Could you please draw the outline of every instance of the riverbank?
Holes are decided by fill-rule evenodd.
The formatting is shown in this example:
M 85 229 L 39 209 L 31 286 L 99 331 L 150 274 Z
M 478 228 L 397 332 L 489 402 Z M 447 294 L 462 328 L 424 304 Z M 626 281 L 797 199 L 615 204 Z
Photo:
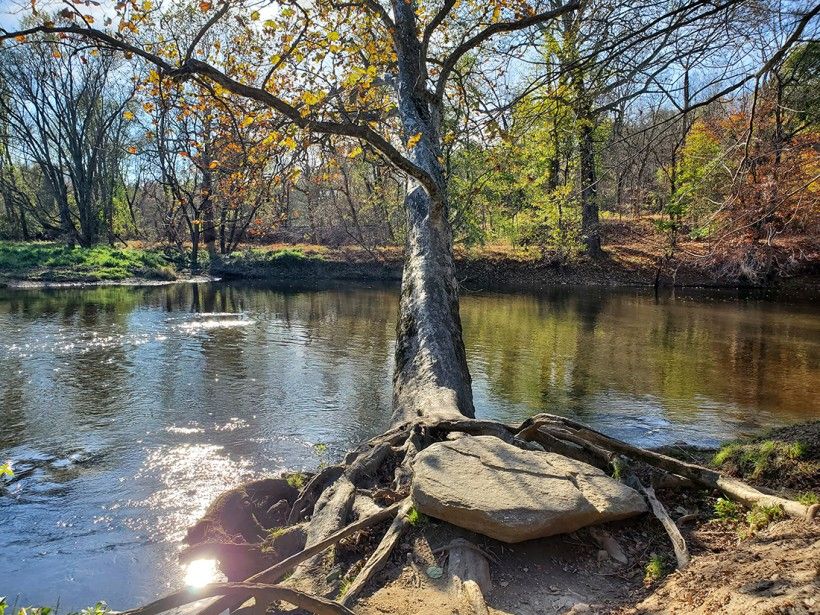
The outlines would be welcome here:
M 146 286 L 179 281 L 206 281 L 218 278 L 227 279 L 268 280 L 275 283 L 368 282 L 400 283 L 404 255 L 400 246 L 366 249 L 356 246 L 329 247 L 307 244 L 278 244 L 248 247 L 211 262 L 202 254 L 203 272 L 195 274 L 186 269 L 184 260 L 171 248 L 158 246 L 71 248 L 48 242 L 20 243 L 0 242 L 0 286 L 23 288 L 110 285 Z M 697 258 L 683 256 L 660 265 L 655 246 L 627 237 L 622 242 L 609 244 L 604 259 L 592 259 L 582 255 L 566 259 L 531 248 L 514 248 L 507 246 L 455 247 L 456 272 L 462 288 L 468 292 L 488 290 L 507 291 L 538 291 L 559 286 L 645 287 L 689 287 L 768 290 L 809 297 L 820 294 L 820 278 L 813 260 L 808 260 L 785 275 L 764 282 L 727 274 L 726 268 L 716 267 Z
M 663 449 L 666 456 L 630 447 L 558 417 L 543 416 L 530 427 L 558 435 L 573 434 L 592 448 L 566 453 L 603 459 L 617 449 L 632 459 L 621 458 L 619 479 L 644 492 L 653 509 L 627 520 L 602 523 L 537 540 L 502 542 L 420 513 L 427 504 L 418 495 L 430 484 L 427 474 L 448 472 L 447 463 L 429 465 L 426 458 L 445 459 L 441 444 L 432 444 L 415 458 L 411 490 L 414 506 L 387 525 L 399 504 L 384 508 L 364 502 L 371 495 L 385 506 L 399 497 L 390 490 L 363 490 L 352 510 L 360 519 L 348 527 L 360 530 L 333 533 L 324 540 L 336 547 L 324 558 L 312 559 L 309 568 L 299 568 L 284 586 L 311 587 L 310 591 L 343 601 L 361 615 L 432 613 L 486 613 L 490 615 L 533 615 L 547 612 L 634 615 L 650 613 L 812 613 L 817 605 L 817 559 L 820 554 L 820 527 L 816 520 L 820 477 L 820 421 L 784 428 L 709 451 L 682 444 Z M 236 581 L 266 567 L 253 581 L 273 583 L 293 565 L 319 552 L 284 541 L 316 523 L 328 523 L 326 510 L 340 505 L 337 491 L 305 523 L 272 530 L 259 552 L 250 542 L 226 551 L 224 531 L 246 517 L 261 519 L 253 510 L 278 497 L 277 509 L 287 509 L 295 493 L 284 497 L 293 476 L 286 481 L 255 481 L 221 496 L 188 535 L 189 549 L 185 557 L 217 554 L 231 564 L 223 570 Z M 496 446 L 500 454 L 484 462 L 485 473 L 464 469 L 485 502 L 487 492 L 501 495 L 510 482 L 521 481 L 495 436 L 484 435 L 480 445 L 467 423 L 449 436 L 447 448 Z M 327 467 L 311 478 L 302 476 L 305 486 L 296 502 L 315 501 L 320 496 L 312 491 L 339 476 L 360 477 L 358 468 L 385 447 L 378 438 L 348 457 L 349 464 Z M 703 473 L 717 470 L 737 482 L 707 488 Z M 511 531 L 526 506 L 522 503 L 505 517 Z M 234 494 L 244 495 L 245 508 L 228 507 Z M 536 434 L 525 425 L 514 430 L 527 441 Z M 476 422 L 473 428 L 490 432 L 500 423 Z M 545 507 L 561 507 L 564 495 L 556 495 Z M 504 472 L 506 487 L 494 480 L 497 472 Z M 492 527 L 493 510 L 487 510 L 486 527 Z M 758 503 L 745 505 L 737 502 L 748 496 Z M 460 600 L 481 598 L 469 608 Z M 556 419 L 563 427 L 554 431 L 549 427 Z M 470 524 L 461 515 L 450 522 Z M 538 474 L 537 466 L 528 466 L 527 474 Z M 395 430 L 380 438 L 399 438 Z M 535 439 L 551 447 L 554 440 Z M 671 547 L 675 537 L 685 544 Z M 197 597 L 179 594 L 185 602 Z M 466 591 L 467 582 L 480 589 Z M 343 612 L 335 607 L 322 612 Z M 435 429 L 426 436 L 435 440 Z M 760 491 L 747 490 L 751 483 Z
M 399 557 L 378 580 L 380 588 L 362 602 L 362 615 L 447 612 L 450 597 L 447 582 L 430 578 L 424 571 L 427 566 L 444 566 L 438 546 L 464 536 L 490 555 L 492 589 L 486 597 L 490 615 L 532 615 L 543 613 L 605 613 L 623 615 L 701 613 L 812 613 L 818 608 L 816 563 L 820 554 L 820 524 L 786 518 L 780 510 L 764 507 L 746 509 L 723 497 L 719 492 L 672 484 L 655 484 L 656 493 L 682 534 L 692 558 L 685 570 L 675 570 L 676 557 L 664 527 L 650 515 L 526 543 L 507 545 L 430 519 L 412 528 L 401 547 L 410 554 L 404 562 Z M 705 464 L 761 488 L 810 504 L 817 504 L 820 493 L 820 421 L 779 429 L 712 450 L 697 449 L 684 445 L 664 448 L 663 452 L 686 461 Z M 623 562 L 612 557 L 620 552 Z

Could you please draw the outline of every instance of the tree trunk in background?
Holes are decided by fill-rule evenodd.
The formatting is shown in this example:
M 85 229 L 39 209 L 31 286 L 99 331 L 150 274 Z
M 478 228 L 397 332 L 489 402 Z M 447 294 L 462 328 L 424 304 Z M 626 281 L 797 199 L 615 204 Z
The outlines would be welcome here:
M 455 275 L 445 178 L 440 160 L 440 112 L 422 90 L 426 81 L 422 73 L 421 50 L 413 4 L 394 0 L 393 5 L 397 34 L 395 38 L 399 73 L 396 85 L 400 116 L 406 140 L 419 137 L 412 149 L 412 160 L 434 179 L 438 194 L 433 199 L 423 187 L 417 187 L 408 194 L 405 200 L 408 229 L 397 330 L 396 359 L 394 376 L 393 425 L 407 421 L 449 419 L 474 415 L 470 375 L 466 359 L 459 313 L 458 286 Z
M 205 148 L 202 190 L 204 197 L 201 209 L 202 211 L 202 238 L 211 263 L 216 259 L 216 233 L 212 195 L 213 179 L 213 172 L 210 167 L 211 159 L 211 145 L 208 143 Z M 210 139 L 210 130 L 207 137 Z
M 596 259 L 604 254 L 601 245 L 599 211 L 597 201 L 597 183 L 592 123 L 588 117 L 582 117 L 579 136 L 582 218 L 582 236 L 588 254 Z

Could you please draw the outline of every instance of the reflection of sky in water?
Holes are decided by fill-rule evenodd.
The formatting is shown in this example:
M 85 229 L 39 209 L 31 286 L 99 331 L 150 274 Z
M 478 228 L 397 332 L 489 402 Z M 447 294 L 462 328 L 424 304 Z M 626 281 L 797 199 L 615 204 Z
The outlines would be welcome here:
M 0 595 L 21 596 L 21 603 L 54 604 L 59 597 L 63 609 L 77 609 L 104 597 L 116 610 L 132 607 L 185 583 L 198 584 L 213 578 L 213 562 L 199 560 L 183 571 L 176 559 L 179 539 L 217 494 L 252 477 L 315 466 L 321 461 L 314 444 L 326 443 L 328 459 L 383 429 L 388 421 L 397 291 L 364 290 L 290 294 L 261 288 L 181 285 L 154 289 L 103 289 L 0 294 L 0 460 L 13 460 L 16 478 L 0 496 Z M 563 291 L 546 298 L 494 295 L 465 297 L 462 314 L 478 415 L 515 422 L 541 410 L 577 417 L 608 433 L 645 446 L 683 441 L 702 445 L 766 426 L 820 415 L 813 389 L 818 385 L 818 318 L 807 310 L 762 304 L 680 301 L 658 304 L 636 293 L 601 295 Z

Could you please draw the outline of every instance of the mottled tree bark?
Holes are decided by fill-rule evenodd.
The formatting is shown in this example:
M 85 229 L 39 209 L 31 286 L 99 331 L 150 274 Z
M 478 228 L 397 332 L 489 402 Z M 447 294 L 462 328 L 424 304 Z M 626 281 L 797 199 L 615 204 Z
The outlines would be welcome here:
M 396 28 L 395 39 L 399 71 L 396 83 L 400 116 L 406 140 L 412 144 L 412 161 L 431 176 L 435 183 L 435 193 L 420 186 L 412 190 L 405 199 L 408 228 L 397 331 L 396 362 L 394 376 L 393 423 L 421 420 L 425 421 L 474 415 L 470 376 L 466 360 L 459 311 L 458 286 L 455 275 L 446 183 L 441 162 L 440 122 L 441 111 L 425 89 L 426 71 L 417 25 L 414 5 L 394 0 L 393 6 Z

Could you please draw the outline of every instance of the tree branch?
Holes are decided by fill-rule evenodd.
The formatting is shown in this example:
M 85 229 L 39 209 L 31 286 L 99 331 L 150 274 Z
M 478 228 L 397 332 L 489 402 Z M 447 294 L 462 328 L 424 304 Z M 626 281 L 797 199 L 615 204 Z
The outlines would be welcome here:
M 115 49 L 131 53 L 158 67 L 169 76 L 179 78 L 197 75 L 209 78 L 234 94 L 260 102 L 280 113 L 299 127 L 314 133 L 352 137 L 368 142 L 397 168 L 419 182 L 435 201 L 440 198 L 440 190 L 432 176 L 405 156 L 383 136 L 366 125 L 333 121 L 313 119 L 309 116 L 303 117 L 299 109 L 281 98 L 261 88 L 239 82 L 208 63 L 195 59 L 189 59 L 180 66 L 173 66 L 158 56 L 98 29 L 75 26 L 47 26 L 43 25 L 24 30 L 12 32 L 0 28 L 0 42 L 18 37 L 42 33 L 47 34 L 71 34 L 91 39 Z
M 462 57 L 497 34 L 519 31 L 550 20 L 577 9 L 580 5 L 580 0 L 571 0 L 560 7 L 511 22 L 501 22 L 492 24 L 457 46 L 443 62 L 441 72 L 436 87 L 435 96 L 437 100 L 441 100 L 449 77 L 455 66 Z

